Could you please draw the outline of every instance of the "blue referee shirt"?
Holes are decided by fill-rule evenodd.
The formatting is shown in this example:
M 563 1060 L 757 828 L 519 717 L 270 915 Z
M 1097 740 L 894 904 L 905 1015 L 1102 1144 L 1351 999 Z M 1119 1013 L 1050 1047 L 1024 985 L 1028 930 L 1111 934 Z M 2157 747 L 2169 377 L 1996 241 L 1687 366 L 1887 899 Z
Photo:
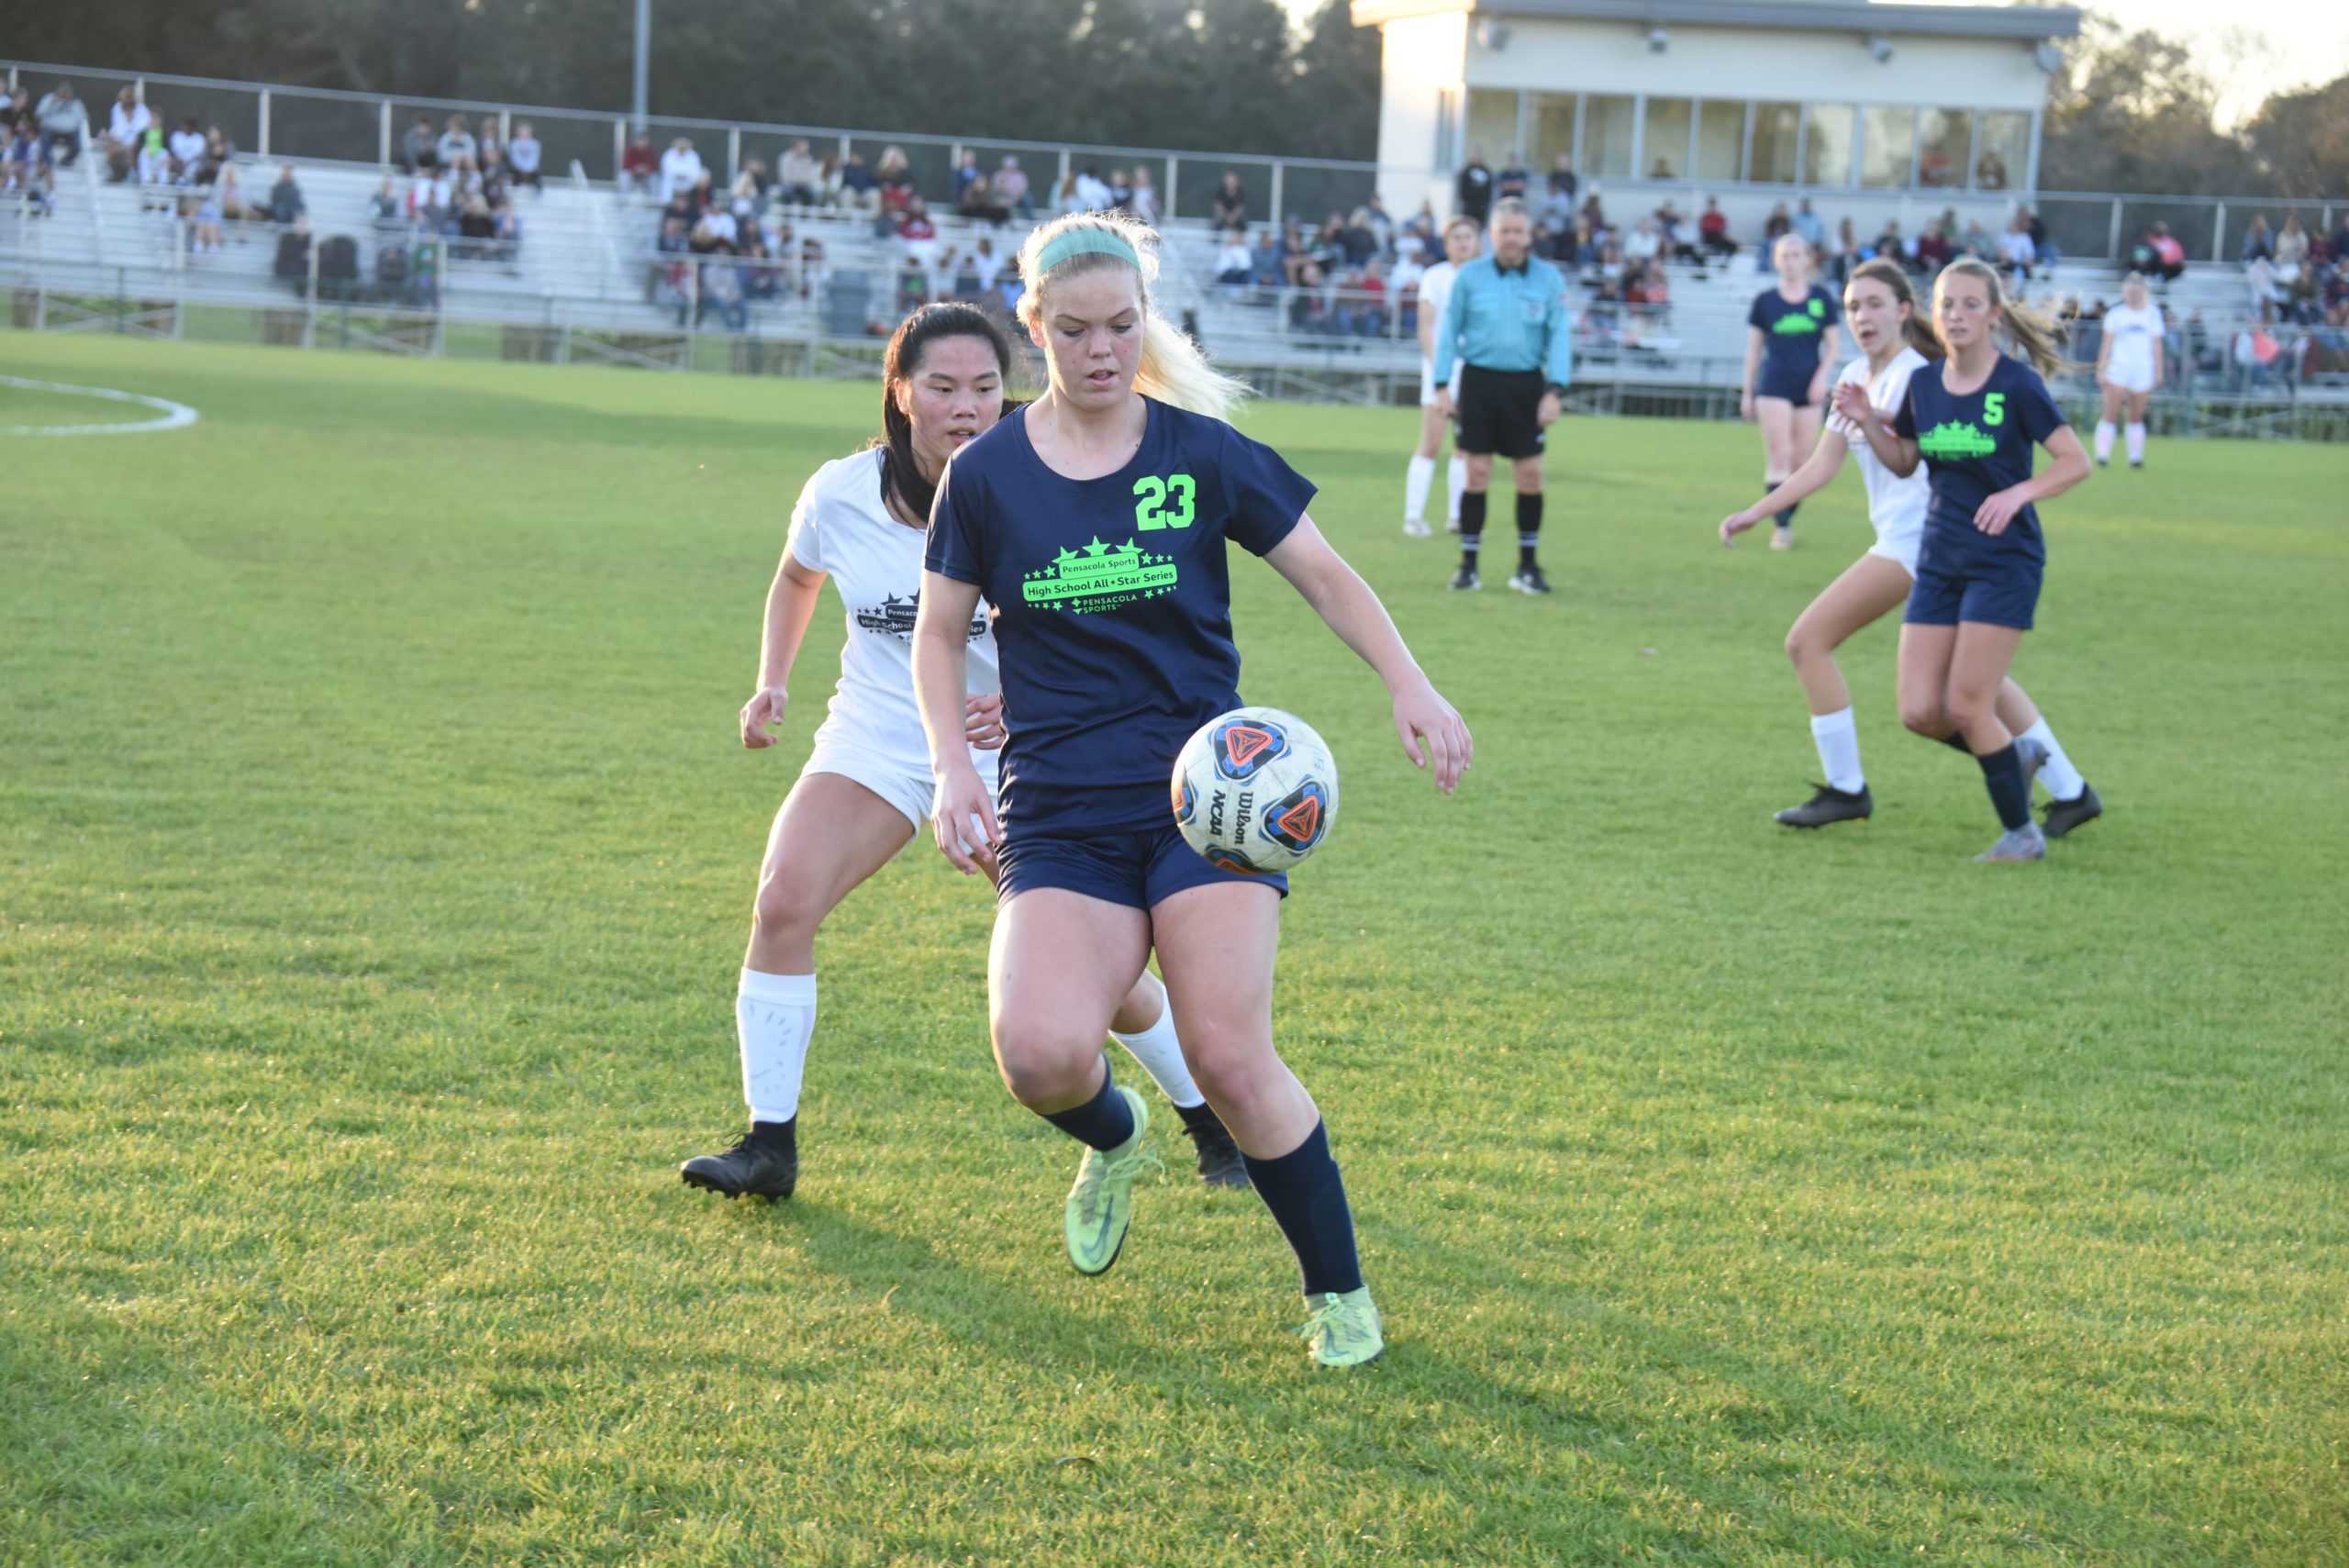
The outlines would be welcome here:
M 1572 365 L 1571 322 L 1564 303 L 1564 276 L 1547 261 L 1529 254 L 1522 266 L 1504 270 L 1487 254 L 1459 269 L 1436 339 L 1436 385 L 1445 386 L 1454 355 L 1444 350 L 1452 344 L 1459 361 L 1477 368 L 1499 372 L 1542 371 L 1546 384 L 1570 385 Z

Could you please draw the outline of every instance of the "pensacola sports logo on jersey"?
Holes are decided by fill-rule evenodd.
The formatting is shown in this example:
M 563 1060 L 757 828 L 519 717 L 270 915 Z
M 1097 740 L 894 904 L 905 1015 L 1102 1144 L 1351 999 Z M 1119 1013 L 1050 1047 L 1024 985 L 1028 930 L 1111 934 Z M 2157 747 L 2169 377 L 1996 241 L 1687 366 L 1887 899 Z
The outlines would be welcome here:
M 1920 451 L 1929 458 L 1954 460 L 1986 457 L 1997 450 L 1997 439 L 1971 423 L 1946 421 L 1921 435 L 1918 442 Z
M 1815 298 L 1809 302 L 1808 314 L 1791 313 L 1780 317 L 1773 325 L 1770 330 L 1776 335 L 1808 335 L 1820 331 L 1823 325 L 1824 303 Z
M 1082 614 L 1108 609 L 1173 592 L 1178 581 L 1179 570 L 1172 557 L 1142 550 L 1132 541 L 1110 547 L 1096 538 L 1076 551 L 1063 548 L 1050 565 L 1026 573 L 1022 586 L 1023 600 L 1040 607 Z
M 895 595 L 888 595 L 880 606 L 861 607 L 854 610 L 854 618 L 860 629 L 909 642 L 918 616 L 918 590 L 912 595 L 902 599 Z M 968 631 L 968 639 L 974 641 L 985 636 L 989 628 L 986 615 L 975 611 Z

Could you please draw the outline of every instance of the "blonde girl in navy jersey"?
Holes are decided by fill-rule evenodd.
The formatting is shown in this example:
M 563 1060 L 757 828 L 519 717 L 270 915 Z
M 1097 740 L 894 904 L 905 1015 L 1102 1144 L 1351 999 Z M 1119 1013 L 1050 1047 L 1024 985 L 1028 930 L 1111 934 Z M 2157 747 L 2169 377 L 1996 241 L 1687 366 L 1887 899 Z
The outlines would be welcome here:
M 1898 476 L 1886 468 L 1848 418 L 1832 415 L 1811 457 L 1791 478 L 1753 506 L 1722 519 L 1719 532 L 1725 546 L 1766 517 L 1815 494 L 1832 481 L 1854 445 L 1865 485 L 1876 542 L 1805 608 L 1787 635 L 1785 647 L 1811 708 L 1811 728 L 1825 779 L 1810 801 L 1776 813 L 1776 821 L 1801 828 L 1870 817 L 1874 805 L 1864 771 L 1850 693 L 1833 655 L 1843 640 L 1907 601 L 1913 585 L 1930 501 L 1931 484 L 1924 473 Z M 1911 375 L 1932 373 L 1943 347 L 1922 315 L 1906 272 L 1895 261 L 1880 257 L 1858 264 L 1844 285 L 1844 314 L 1863 355 L 1843 369 L 1836 386 L 1859 385 L 1878 410 L 1896 411 L 1906 403 Z M 2042 776 L 2054 796 L 2048 831 L 2056 834 L 2101 809 L 2027 695 L 2009 678 L 1999 687 L 1998 716 L 2013 732 L 2038 743 L 2046 754 Z
M 931 787 L 929 752 L 913 695 L 910 648 L 931 494 L 952 452 L 997 423 L 1015 352 L 1008 335 L 982 312 L 963 305 L 930 305 L 907 317 L 885 350 L 882 439 L 818 469 L 802 489 L 766 604 L 757 689 L 739 715 L 742 745 L 759 751 L 774 745 L 797 652 L 829 577 L 849 613 L 839 678 L 807 763 L 774 820 L 761 873 L 736 1005 L 741 1076 L 751 1127 L 729 1149 L 684 1162 L 685 1183 L 728 1195 L 790 1196 L 797 1183 L 799 1094 L 817 1008 L 814 938 L 831 909 L 894 857 L 929 817 Z M 1245 1186 L 1239 1153 L 1189 1079 L 1160 984 L 1144 973 L 1119 1005 L 1110 1029 L 1174 1101 L 1198 1149 L 1201 1176 L 1214 1185 Z M 991 782 L 1002 737 L 994 642 L 983 615 L 965 618 L 969 651 L 960 734 L 971 764 Z
M 1304 514 L 1313 485 L 1221 418 L 1243 395 L 1152 308 L 1156 238 L 1140 224 L 1109 214 L 1067 216 L 1035 231 L 1021 250 L 1019 317 L 1049 361 L 1051 390 L 956 453 L 933 508 L 915 651 L 916 681 L 937 784 L 931 824 L 941 852 L 966 873 L 992 848 L 1001 871 L 990 973 L 991 1029 L 998 1067 L 1014 1096 L 1087 1147 L 1063 1214 L 1070 1261 L 1087 1275 L 1114 1264 L 1127 1237 L 1135 1178 L 1148 1168 L 1146 1103 L 1109 1077 L 1101 1029 L 1155 951 L 1193 1073 L 1243 1150 L 1250 1175 L 1297 1257 L 1310 1310 L 1305 1331 L 1313 1361 L 1330 1367 L 1368 1362 L 1384 1346 L 1378 1314 L 1361 1278 L 1351 1213 L 1317 1106 L 1273 1045 L 1273 973 L 1285 880 L 1219 870 L 1189 849 L 1174 827 L 1168 782 L 1176 752 L 1200 723 L 1240 703 L 1230 615 L 1228 541 L 1266 560 L 1385 681 L 1403 749 L 1449 793 L 1470 761 L 1468 730 L 1419 668 L 1375 596 Z M 993 608 L 1008 728 L 999 814 L 960 736 L 966 622 L 983 597 Z
M 1838 388 L 1835 410 L 1857 426 L 1887 469 L 1904 477 L 1926 466 L 1932 488 L 1924 540 L 1903 627 L 1898 661 L 1900 709 L 1909 728 L 1935 739 L 1957 736 L 1978 762 L 2003 831 L 1982 862 L 2043 859 L 2046 838 L 2030 815 L 2030 782 L 2039 748 L 2019 740 L 1998 716 L 1997 700 L 2040 595 L 2045 551 L 2036 503 L 2062 494 L 2089 476 L 2089 460 L 2041 380 L 2063 363 L 2053 326 L 2005 296 L 1995 269 L 1970 258 L 1946 266 L 1935 286 L 1935 324 L 1949 354 L 1940 367 L 1911 376 L 1907 402 L 1889 418 L 1856 387 Z M 2043 444 L 2054 462 L 2034 477 L 2034 450 Z M 2001 337 L 2030 359 L 2029 365 L 2000 351 Z
M 1813 281 L 1812 255 L 1808 240 L 1791 232 L 1781 236 L 1771 252 L 1778 283 L 1756 296 L 1749 313 L 1749 332 L 1742 383 L 1741 417 L 1760 426 L 1765 448 L 1765 487 L 1775 488 L 1785 481 L 1817 441 L 1826 409 L 1829 372 L 1836 361 L 1840 314 L 1833 293 Z M 1791 548 L 1794 504 L 1775 513 L 1772 549 Z

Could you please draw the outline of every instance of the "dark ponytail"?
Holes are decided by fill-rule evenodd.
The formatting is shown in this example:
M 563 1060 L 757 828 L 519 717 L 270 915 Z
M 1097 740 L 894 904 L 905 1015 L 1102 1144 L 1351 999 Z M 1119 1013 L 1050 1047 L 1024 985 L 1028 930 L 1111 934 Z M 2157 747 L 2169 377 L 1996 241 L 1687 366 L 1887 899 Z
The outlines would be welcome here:
M 919 307 L 906 317 L 887 342 L 884 363 L 883 434 L 872 444 L 881 451 L 885 496 L 892 497 L 908 517 L 927 521 L 935 497 L 936 479 L 923 476 L 914 450 L 912 423 L 898 405 L 898 390 L 918 374 L 930 345 L 946 338 L 979 338 L 991 347 L 1005 382 L 1009 382 L 1016 356 L 1008 333 L 995 319 L 973 305 L 942 302 Z

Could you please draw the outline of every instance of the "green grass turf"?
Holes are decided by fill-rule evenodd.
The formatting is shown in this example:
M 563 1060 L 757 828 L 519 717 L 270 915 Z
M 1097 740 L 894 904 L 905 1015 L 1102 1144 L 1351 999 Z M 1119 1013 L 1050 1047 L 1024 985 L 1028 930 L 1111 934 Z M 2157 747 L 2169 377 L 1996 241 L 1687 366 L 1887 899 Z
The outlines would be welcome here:
M 1549 601 L 1447 595 L 1448 550 L 1395 527 L 1410 414 L 1264 407 L 1249 423 L 1324 487 L 1315 514 L 1374 583 L 1480 744 L 1469 787 L 1446 803 L 1396 755 L 1381 690 L 1268 570 L 1237 571 L 1247 695 L 1310 716 L 1345 764 L 1343 818 L 1286 907 L 1279 1036 L 1330 1113 L 1391 1347 L 1367 1374 L 1312 1375 L 1282 1329 L 1300 1317 L 1290 1260 L 1259 1206 L 1174 1175 L 1143 1192 L 1125 1261 L 1099 1282 L 1073 1275 L 1057 1240 L 1072 1148 L 1001 1092 L 984 1043 L 985 894 L 918 848 L 855 895 L 825 930 L 801 1196 L 778 1207 L 713 1202 L 674 1174 L 737 1124 L 731 993 L 763 826 L 804 754 L 841 635 L 829 596 L 803 660 L 787 744 L 754 756 L 735 741 L 764 590 L 800 479 L 874 428 L 875 389 L 15 335 L 0 336 L 10 373 L 160 393 L 204 412 L 177 434 L 7 445 L 0 588 L 0 1562 L 2271 1562 L 2344 1560 L 2344 768 L 2349 766 L 2349 456 L 2340 449 L 2170 443 L 2050 507 L 2051 584 L 2019 670 L 2112 810 L 2035 869 L 1972 865 L 1995 827 L 1973 767 L 1897 729 L 1889 624 L 1847 650 L 1879 817 L 1809 837 L 1770 824 L 1815 769 L 1782 630 L 1866 539 L 1856 478 L 1803 512 L 1798 552 L 1718 549 L 1713 522 L 1753 495 L 1757 439 L 1742 428 L 1575 420 L 1553 443 Z

